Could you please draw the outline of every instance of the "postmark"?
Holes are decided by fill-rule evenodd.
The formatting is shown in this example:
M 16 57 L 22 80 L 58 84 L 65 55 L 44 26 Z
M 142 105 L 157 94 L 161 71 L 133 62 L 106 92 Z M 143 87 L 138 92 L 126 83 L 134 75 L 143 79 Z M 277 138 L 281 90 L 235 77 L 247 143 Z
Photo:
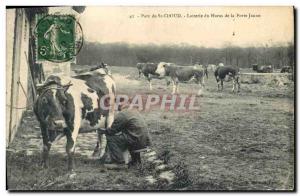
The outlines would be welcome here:
M 76 20 L 74 16 L 68 15 L 48 15 L 44 16 L 37 16 L 37 24 L 35 29 L 36 53 L 35 52 L 37 62 L 47 61 L 58 62 L 65 62 L 70 61 L 74 58 L 81 48 L 83 43 L 83 36 L 82 29 L 80 25 Z

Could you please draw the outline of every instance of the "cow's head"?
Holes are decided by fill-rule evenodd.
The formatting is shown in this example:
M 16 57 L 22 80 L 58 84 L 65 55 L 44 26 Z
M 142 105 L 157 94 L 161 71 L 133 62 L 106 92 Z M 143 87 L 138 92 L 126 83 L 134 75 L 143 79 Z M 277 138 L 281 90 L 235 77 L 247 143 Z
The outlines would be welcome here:
M 163 77 L 167 75 L 168 73 L 168 67 L 172 64 L 170 63 L 160 62 L 158 65 L 156 71 L 154 72 L 160 76 L 158 77 Z
M 111 75 L 111 73 L 109 69 L 108 68 L 108 64 L 101 62 L 101 63 L 96 66 L 96 67 L 91 70 L 91 71 L 95 71 L 101 74 L 107 75 L 105 74 Z
M 108 65 L 105 63 L 101 62 L 98 66 L 100 68 L 107 68 Z
M 37 112 L 41 119 L 46 123 L 49 130 L 53 130 L 65 128 L 66 127 L 66 123 L 63 114 L 63 112 L 66 106 L 68 100 L 67 97 L 66 92 L 71 85 L 71 84 L 62 85 L 60 82 L 60 78 L 57 76 L 50 76 L 46 81 L 46 82 L 38 87 L 39 89 L 39 94 L 40 94 L 37 100 L 38 107 Z

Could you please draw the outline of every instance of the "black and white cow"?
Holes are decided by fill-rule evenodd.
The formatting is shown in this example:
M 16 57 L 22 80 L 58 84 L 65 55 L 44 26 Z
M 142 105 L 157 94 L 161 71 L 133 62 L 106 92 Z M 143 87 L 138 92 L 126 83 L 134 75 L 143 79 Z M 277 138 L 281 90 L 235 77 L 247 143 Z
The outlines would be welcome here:
M 293 72 L 293 68 L 290 66 L 283 66 L 281 69 L 280 73 L 292 73 Z
M 168 86 L 170 83 L 166 77 L 159 77 L 159 76 L 156 72 L 156 71 L 158 64 L 156 63 L 139 63 L 138 62 L 137 67 L 139 71 L 139 78 L 141 73 L 146 77 L 149 83 L 149 87 L 151 91 L 152 89 L 152 85 L 151 80 L 154 79 L 165 79 Z M 170 64 L 172 63 L 167 63 Z
M 252 69 L 257 72 L 260 73 L 271 73 L 273 72 L 273 68 L 272 65 L 260 65 L 254 64 L 253 66 L 252 64 Z
M 204 74 L 205 74 L 203 69 L 198 69 L 193 66 L 176 66 L 178 65 L 162 62 L 160 63 L 159 63 L 157 67 L 156 72 L 159 76 L 160 77 L 164 77 L 168 76 L 170 77 L 173 84 L 173 89 L 172 94 L 174 94 L 179 92 L 178 87 L 179 83 L 185 83 L 192 80 L 196 80 L 194 81 L 201 86 L 198 92 L 198 95 L 202 94 L 202 90 L 204 87 Z
M 76 78 L 63 76 L 49 76 L 43 85 L 39 86 L 39 95 L 34 105 L 34 112 L 40 124 L 43 142 L 43 150 L 42 154 L 43 164 L 46 168 L 48 165 L 48 161 L 49 151 L 53 142 L 64 136 L 67 138 L 66 151 L 68 155 L 68 169 L 72 170 L 74 166 L 74 153 L 76 141 L 79 132 L 84 132 L 110 127 L 114 119 L 114 114 L 116 87 L 115 83 L 112 77 L 106 73 L 104 69 L 98 69 L 91 72 L 76 76 Z M 100 157 L 104 154 L 106 145 L 106 139 L 104 135 L 98 134 L 98 140 L 96 148 L 100 148 Z
M 232 92 L 234 92 L 236 89 L 236 83 L 238 86 L 237 91 L 238 93 L 240 88 L 239 75 L 239 69 L 235 67 L 229 66 L 220 66 L 215 70 L 214 74 L 218 85 L 218 90 L 220 90 L 220 82 L 221 84 L 221 88 L 223 91 L 223 82 L 225 81 L 226 77 L 228 77 L 230 78 L 229 82 L 232 78 L 233 84 Z

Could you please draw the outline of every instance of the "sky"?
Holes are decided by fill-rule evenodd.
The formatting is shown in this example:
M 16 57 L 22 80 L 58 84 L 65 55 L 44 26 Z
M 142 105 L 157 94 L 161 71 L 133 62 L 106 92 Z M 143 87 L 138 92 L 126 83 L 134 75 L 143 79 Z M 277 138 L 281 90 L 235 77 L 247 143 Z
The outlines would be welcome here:
M 293 7 L 177 7 L 108 7 L 87 7 L 85 11 L 80 15 L 79 20 L 83 30 L 85 40 L 93 42 L 107 43 L 120 42 L 125 42 L 135 44 L 147 44 L 151 43 L 158 44 L 188 44 L 203 47 L 222 47 L 229 44 L 242 47 L 267 45 L 269 46 L 280 43 L 293 42 L 294 37 L 293 12 Z M 170 17 L 165 17 L 169 14 L 174 14 Z M 256 17 L 249 17 L 249 13 Z M 152 18 L 153 14 L 157 16 L 156 18 Z M 180 14 L 181 18 L 175 18 Z M 198 17 L 187 17 L 191 15 Z M 220 14 L 222 17 L 215 17 Z M 230 17 L 225 17 L 226 13 Z M 210 17 L 204 17 L 205 14 Z M 158 17 L 159 13 L 162 17 Z M 147 15 L 151 16 L 148 19 Z

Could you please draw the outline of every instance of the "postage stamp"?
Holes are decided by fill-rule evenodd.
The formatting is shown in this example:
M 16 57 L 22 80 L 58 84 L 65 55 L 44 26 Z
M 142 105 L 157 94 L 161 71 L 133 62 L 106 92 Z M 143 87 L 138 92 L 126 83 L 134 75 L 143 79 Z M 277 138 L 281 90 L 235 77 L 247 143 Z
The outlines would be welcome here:
M 76 49 L 78 45 L 76 42 L 76 33 L 79 31 L 76 31 L 76 20 L 73 16 L 69 15 L 49 15 L 42 17 L 37 17 L 37 24 L 35 32 L 36 34 L 36 61 L 43 61 L 45 60 L 55 62 L 63 62 L 70 61 L 76 54 Z

